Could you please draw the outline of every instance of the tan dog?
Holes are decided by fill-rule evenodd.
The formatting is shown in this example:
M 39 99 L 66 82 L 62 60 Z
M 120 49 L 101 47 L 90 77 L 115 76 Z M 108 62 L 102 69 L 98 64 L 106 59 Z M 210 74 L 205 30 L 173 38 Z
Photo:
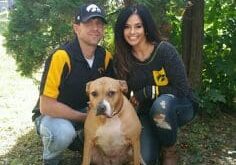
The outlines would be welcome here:
M 133 107 L 126 97 L 124 96 L 122 92 L 127 92 L 127 85 L 125 81 L 117 80 L 107 77 L 103 77 L 91 82 L 87 83 L 86 90 L 89 96 L 90 101 L 89 104 L 89 109 L 87 118 L 85 122 L 84 131 L 85 140 L 84 145 L 83 161 L 82 165 L 90 165 L 90 163 L 97 165 L 120 165 L 129 164 L 140 165 L 141 161 L 142 161 L 140 153 L 140 142 L 141 124 L 137 115 Z

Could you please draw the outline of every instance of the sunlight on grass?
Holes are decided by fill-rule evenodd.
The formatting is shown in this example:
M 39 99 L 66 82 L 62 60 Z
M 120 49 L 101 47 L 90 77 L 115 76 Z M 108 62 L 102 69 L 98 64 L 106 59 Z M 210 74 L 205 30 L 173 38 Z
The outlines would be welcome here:
M 2 45 L 4 41 L 4 37 L 0 36 L 0 53 L 1 51 L 0 58 L 1 58 L 0 71 L 1 76 L 0 77 L 0 122 L 1 120 L 0 130 L 1 134 L 0 135 L 0 155 L 5 153 L 14 145 L 17 138 L 23 134 L 28 130 L 32 128 L 33 124 L 31 120 L 31 111 L 36 101 L 38 93 L 37 87 L 33 84 L 32 80 L 20 76 L 16 71 L 15 61 L 11 57 L 7 55 L 5 49 Z

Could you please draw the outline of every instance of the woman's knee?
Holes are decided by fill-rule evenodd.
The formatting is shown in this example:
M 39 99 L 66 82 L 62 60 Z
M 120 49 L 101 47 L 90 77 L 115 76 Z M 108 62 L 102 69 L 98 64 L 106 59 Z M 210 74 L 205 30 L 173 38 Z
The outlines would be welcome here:
M 194 112 L 192 103 L 187 99 L 179 101 L 181 102 L 181 105 L 179 106 L 177 106 L 176 111 L 177 115 L 178 125 L 180 127 L 191 121 L 194 117 Z
M 174 95 L 166 94 L 164 94 L 160 96 L 154 101 L 152 106 L 150 110 L 150 115 L 153 116 L 156 114 L 164 114 L 168 115 L 168 113 L 172 112 L 173 107 L 175 103 L 176 99 Z
M 176 96 L 164 94 L 166 95 L 162 95 L 155 100 L 150 110 L 150 114 L 149 114 L 155 124 L 158 128 L 163 128 L 168 130 L 175 129 L 176 129 L 177 125 L 176 121 L 177 116 L 174 109 L 175 109 L 175 105 L 176 99 L 175 97 Z

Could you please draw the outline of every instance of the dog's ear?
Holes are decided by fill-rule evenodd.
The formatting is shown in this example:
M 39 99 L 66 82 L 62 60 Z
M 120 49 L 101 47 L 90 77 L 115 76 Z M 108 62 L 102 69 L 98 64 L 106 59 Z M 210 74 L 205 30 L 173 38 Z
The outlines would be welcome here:
M 88 96 L 89 94 L 89 89 L 91 82 L 92 81 L 90 81 L 86 83 L 86 92 Z
M 118 80 L 121 88 L 121 90 L 123 93 L 127 93 L 128 91 L 128 86 L 126 81 L 122 80 Z

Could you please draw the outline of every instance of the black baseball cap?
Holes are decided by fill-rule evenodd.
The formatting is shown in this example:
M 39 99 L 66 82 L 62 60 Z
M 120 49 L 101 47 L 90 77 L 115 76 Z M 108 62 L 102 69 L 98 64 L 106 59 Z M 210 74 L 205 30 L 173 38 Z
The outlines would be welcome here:
M 75 23 L 85 22 L 92 18 L 97 17 L 101 18 L 104 23 L 108 23 L 107 22 L 105 18 L 105 13 L 101 8 L 94 4 L 85 4 L 81 6 L 80 7 L 76 12 L 75 15 Z

